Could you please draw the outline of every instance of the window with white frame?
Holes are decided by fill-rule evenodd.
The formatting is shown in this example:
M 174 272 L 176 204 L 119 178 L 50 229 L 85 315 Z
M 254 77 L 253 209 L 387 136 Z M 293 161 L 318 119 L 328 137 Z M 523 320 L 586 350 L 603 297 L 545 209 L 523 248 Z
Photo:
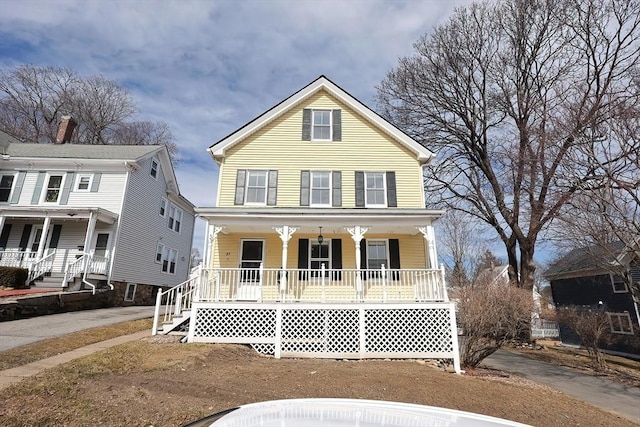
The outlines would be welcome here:
M 126 291 L 125 292 L 124 301 L 126 301 L 130 302 L 134 301 L 137 284 L 135 283 L 127 283 Z
M 0 177 L 0 202 L 7 202 L 9 201 L 12 188 L 14 180 L 14 174 L 2 174 Z
M 58 201 L 60 193 L 62 187 L 63 175 L 50 175 L 47 184 L 46 190 L 44 196 L 44 202 L 49 203 L 54 203 Z
M 332 114 L 331 110 L 312 110 L 312 139 L 322 141 L 329 141 L 332 139 L 331 130 L 331 126 Z
M 266 204 L 266 196 L 268 179 L 267 181 L 268 171 L 248 170 L 247 172 L 245 196 L 245 204 Z
M 310 202 L 311 206 L 331 206 L 331 172 L 325 171 L 311 171 L 310 188 L 311 199 Z
M 168 228 L 176 232 L 180 232 L 183 213 L 181 209 L 172 204 L 170 204 L 168 212 Z
M 90 175 L 79 175 L 78 177 L 76 191 L 89 191 L 91 186 L 91 182 L 92 176 Z
M 384 240 L 367 240 L 367 249 L 366 253 L 367 257 L 367 269 L 381 269 L 382 265 L 388 268 L 389 265 L 388 258 L 387 242 Z
M 613 292 L 616 293 L 627 293 L 628 291 L 627 283 L 626 278 L 622 275 L 610 274 L 611 282 L 613 288 Z
M 323 263 L 326 270 L 331 269 L 330 245 L 329 241 L 325 240 L 321 243 L 316 240 L 310 240 L 310 247 L 309 256 L 310 254 L 309 265 L 311 270 L 321 270 Z M 312 277 L 317 277 L 320 275 L 316 272 L 317 273 L 312 273 Z M 325 274 L 328 278 L 328 270 Z
M 609 319 L 611 332 L 618 334 L 633 334 L 633 326 L 631 322 L 631 318 L 629 312 L 625 312 L 621 313 L 607 313 Z
M 165 217 L 166 216 L 168 200 L 162 197 L 160 205 L 159 213 L 161 217 Z
M 159 165 L 157 161 L 156 160 L 152 160 L 151 165 L 150 174 L 153 178 L 157 178 L 158 173 L 158 169 Z
M 375 206 L 386 207 L 386 199 L 385 176 L 385 172 L 365 172 L 365 193 L 366 201 L 365 199 L 366 206 Z
M 165 247 L 162 243 L 158 243 L 155 257 L 155 262 L 158 263 L 162 263 L 163 257 L 163 252 Z
M 164 247 L 162 255 L 162 272 L 173 274 L 175 274 L 178 251 L 177 250 Z

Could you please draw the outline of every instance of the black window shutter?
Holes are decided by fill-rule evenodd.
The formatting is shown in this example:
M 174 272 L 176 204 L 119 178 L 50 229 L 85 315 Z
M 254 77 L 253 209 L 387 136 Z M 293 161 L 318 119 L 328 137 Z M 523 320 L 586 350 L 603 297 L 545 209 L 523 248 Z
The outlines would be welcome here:
M 278 171 L 276 170 L 269 170 L 268 175 L 268 188 L 267 201 L 267 205 L 271 206 L 275 206 L 277 203 L 277 193 Z
M 342 207 L 342 193 L 341 189 L 342 185 L 341 175 L 341 171 L 332 171 L 332 207 Z
M 9 236 L 12 226 L 12 224 L 4 224 L 4 226 L 1 233 L 0 234 L 0 250 L 1 250 L 5 249 L 8 241 Z
M 302 238 L 298 240 L 298 269 L 303 270 L 308 269 L 309 265 L 308 263 L 309 257 L 309 239 L 302 239 Z M 307 271 L 299 271 L 299 275 L 298 280 L 307 280 Z
M 54 225 L 50 241 L 49 248 L 57 248 L 61 232 L 62 225 L 60 224 L 56 224 L 58 225 Z
M 360 260 L 361 258 L 360 265 L 362 270 L 368 269 L 367 268 L 367 246 L 366 239 L 362 239 L 360 242 Z M 363 272 L 360 277 L 364 280 L 368 279 L 367 278 L 367 274 Z
M 20 171 L 17 176 L 17 178 L 16 182 L 10 202 L 11 204 L 15 204 L 18 203 L 20 197 L 24 182 L 26 174 L 26 172 L 22 171 Z
M 395 171 L 387 171 L 386 174 L 387 196 L 387 207 L 397 207 L 397 199 L 396 182 Z
M 311 128 L 312 110 L 310 109 L 303 109 L 302 132 L 302 140 L 305 141 L 310 141 L 311 139 Z
M 331 264 L 331 268 L 334 270 L 332 280 L 342 280 L 342 275 L 340 271 L 334 271 L 336 270 L 340 270 L 343 268 L 342 261 L 342 239 L 331 239 L 331 257 L 332 255 Z
M 306 170 L 301 170 L 300 197 L 300 206 L 310 206 L 310 171 Z
M 389 268 L 397 271 L 393 271 L 391 275 L 391 280 L 399 280 L 399 269 L 401 268 L 400 264 L 400 260 L 399 239 L 389 239 Z
M 27 247 L 32 228 L 32 224 L 26 224 L 24 227 L 21 237 L 20 241 L 19 246 L 20 251 L 25 251 Z
M 342 137 L 341 124 L 341 109 L 332 110 L 332 141 L 341 141 Z
M 365 192 L 364 171 L 355 171 L 355 187 L 356 207 L 365 207 Z
M 240 170 L 237 170 L 237 174 L 235 190 L 235 194 L 234 205 L 243 205 L 244 203 L 245 184 L 246 176 L 246 170 Z

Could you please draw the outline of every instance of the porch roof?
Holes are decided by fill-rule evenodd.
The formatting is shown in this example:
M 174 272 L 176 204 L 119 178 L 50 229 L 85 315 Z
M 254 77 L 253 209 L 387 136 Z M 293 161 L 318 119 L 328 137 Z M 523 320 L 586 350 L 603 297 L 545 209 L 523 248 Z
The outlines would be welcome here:
M 6 219 L 13 218 L 27 218 L 31 219 L 36 218 L 43 218 L 48 217 L 54 219 L 89 219 L 92 212 L 96 215 L 98 221 L 109 224 L 113 224 L 118 219 L 118 214 L 102 208 L 88 207 L 82 207 L 54 206 L 46 207 L 40 206 L 26 207 L 22 206 L 20 207 L 4 207 L 0 208 L 0 215 Z
M 260 232 L 271 231 L 273 227 L 286 225 L 300 228 L 298 232 L 318 232 L 318 227 L 322 226 L 325 233 L 340 233 L 344 227 L 361 226 L 370 228 L 370 233 L 386 233 L 415 234 L 419 232 L 416 227 L 429 225 L 444 214 L 444 210 L 381 208 L 383 209 L 341 208 L 236 208 L 200 207 L 196 209 L 197 215 L 207 220 L 212 224 L 225 227 L 226 232 Z

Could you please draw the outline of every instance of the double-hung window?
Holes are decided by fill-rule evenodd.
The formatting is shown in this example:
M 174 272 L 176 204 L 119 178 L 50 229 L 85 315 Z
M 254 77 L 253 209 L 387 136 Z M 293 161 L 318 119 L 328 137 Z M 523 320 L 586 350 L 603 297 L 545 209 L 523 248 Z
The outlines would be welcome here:
M 311 187 L 310 191 L 311 195 L 311 206 L 331 206 L 331 172 L 325 171 L 311 171 Z
M 613 288 L 613 292 L 616 293 L 627 293 L 628 289 L 625 277 L 624 275 L 620 275 L 612 274 L 610 275 L 611 279 L 611 283 Z
M 78 178 L 77 184 L 76 191 L 89 191 L 91 186 L 91 175 L 79 175 Z
M 611 332 L 618 334 L 633 334 L 633 326 L 631 322 L 631 318 L 628 312 L 621 313 L 607 313 L 609 319 Z
M 150 171 L 150 175 L 154 178 L 157 179 L 159 163 L 155 160 L 152 160 L 151 165 Z
M 158 243 L 157 246 L 155 260 L 156 263 L 162 263 L 163 261 L 163 255 L 165 247 L 162 243 Z
M 245 196 L 245 204 L 251 204 L 262 205 L 266 204 L 267 182 L 267 171 L 248 170 L 247 173 Z
M 174 249 L 164 247 L 162 255 L 162 272 L 173 274 L 175 274 L 177 257 L 178 252 Z
M 167 203 L 168 205 L 167 199 L 163 198 L 161 200 L 160 206 L 159 213 L 161 217 L 165 217 L 166 216 L 167 208 Z
M 183 214 L 181 209 L 177 207 L 170 203 L 169 211 L 168 228 L 177 232 L 180 232 L 182 219 Z
M 44 202 L 50 203 L 54 203 L 58 201 L 60 193 L 62 187 L 63 175 L 50 175 L 48 180 L 44 198 Z
M 14 179 L 14 174 L 9 174 L 5 175 L 0 175 L 0 202 L 7 202 L 9 201 L 12 188 Z
M 332 115 L 331 110 L 312 110 L 312 124 L 313 122 L 312 131 L 312 139 L 319 141 L 328 141 L 332 140 L 331 135 L 332 122 L 331 117 Z
M 383 264 L 387 268 L 389 267 L 387 246 L 387 242 L 384 240 L 367 240 L 367 269 L 381 269 Z
M 386 207 L 386 201 L 385 172 L 365 172 L 365 182 L 366 188 L 365 192 L 366 202 L 365 202 L 367 206 L 375 206 Z

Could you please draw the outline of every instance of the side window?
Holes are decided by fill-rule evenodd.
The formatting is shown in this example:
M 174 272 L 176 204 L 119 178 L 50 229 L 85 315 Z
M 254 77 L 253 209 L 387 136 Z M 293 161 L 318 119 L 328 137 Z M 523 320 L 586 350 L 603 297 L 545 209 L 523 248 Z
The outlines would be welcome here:
M 609 319 L 611 332 L 618 334 L 633 334 L 633 326 L 631 322 L 631 318 L 628 312 L 621 313 L 607 313 Z
M 4 174 L 0 176 L 0 202 L 9 202 L 14 180 L 14 174 Z
M 159 165 L 157 161 L 153 159 L 151 163 L 150 174 L 152 177 L 157 179 Z
M 626 281 L 624 276 L 612 274 L 610 276 L 614 294 L 615 293 L 627 293 L 628 289 Z
M 77 184 L 76 191 L 89 191 L 91 187 L 91 183 L 92 177 L 91 175 L 79 175 L 77 180 Z
M 161 200 L 160 206 L 159 213 L 161 217 L 165 217 L 166 216 L 167 208 L 167 199 L 163 198 Z
M 162 243 L 158 243 L 157 246 L 155 260 L 156 263 L 162 263 L 163 258 L 164 246 Z
M 168 217 L 169 215 L 168 224 L 168 228 L 176 232 L 180 232 L 183 213 L 181 209 L 177 207 L 172 204 L 169 204 L 169 210 Z

